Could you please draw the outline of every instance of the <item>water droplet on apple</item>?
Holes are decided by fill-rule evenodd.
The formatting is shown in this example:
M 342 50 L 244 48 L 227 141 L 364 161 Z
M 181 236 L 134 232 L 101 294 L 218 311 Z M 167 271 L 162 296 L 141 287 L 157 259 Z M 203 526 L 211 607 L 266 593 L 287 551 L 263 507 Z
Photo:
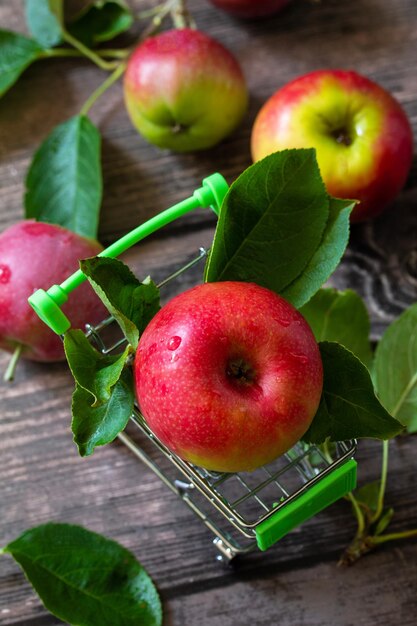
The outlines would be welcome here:
M 275 319 L 280 325 L 284 327 L 288 327 L 292 322 L 294 320 L 288 319 L 290 318 L 275 317 Z
M 291 356 L 298 360 L 303 364 L 307 364 L 308 362 L 308 357 L 305 355 L 301 354 L 291 353 Z
M 9 282 L 11 275 L 11 271 L 8 265 L 0 264 L 0 283 L 5 284 Z
M 168 349 L 173 351 L 177 349 L 180 345 L 182 340 L 181 337 L 177 336 L 173 336 L 168 340 L 167 347 Z

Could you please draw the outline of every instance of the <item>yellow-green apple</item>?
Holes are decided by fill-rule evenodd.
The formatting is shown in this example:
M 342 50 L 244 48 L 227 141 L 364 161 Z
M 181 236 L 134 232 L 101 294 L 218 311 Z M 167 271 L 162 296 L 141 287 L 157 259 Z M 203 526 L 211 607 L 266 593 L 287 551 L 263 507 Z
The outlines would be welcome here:
M 412 131 L 406 113 L 394 97 L 379 85 L 356 72 L 339 70 L 324 70 L 313 72 L 297 78 L 280 89 L 264 104 L 254 123 L 251 140 L 253 159 L 256 161 L 273 152 L 287 148 L 314 147 L 323 179 L 330 194 L 337 197 L 360 200 L 352 212 L 352 221 L 361 221 L 378 215 L 395 197 L 404 185 L 411 165 L 413 149 Z
M 322 389 L 322 364 L 318 346 L 307 323 L 294 307 L 274 292 L 252 283 L 227 281 L 200 285 L 184 292 L 173 299 L 159 311 L 146 328 L 140 340 L 134 364 L 136 393 L 140 409 L 151 429 L 168 448 L 183 459 L 211 470 L 228 472 L 252 470 L 272 460 L 293 446 L 308 428 L 318 408 Z
M 125 103 L 133 124 L 142 136 L 152 144 L 179 152 L 198 150 L 208 148 L 216 144 L 234 130 L 241 121 L 246 110 L 248 97 L 246 85 L 240 66 L 234 56 L 220 43 L 198 30 L 184 28 L 165 32 L 147 39 L 135 49 L 128 62 L 124 80 Z
M 256 18 L 271 15 L 279 11 L 291 1 L 289 0 L 209 0 L 212 4 L 238 17 L 247 18 Z
M 78 260 L 97 255 L 103 248 L 97 241 L 87 239 L 59 226 L 30 220 L 23 220 L 6 229 L 0 236 L 0 348 L 13 353 L 20 345 L 23 358 L 39 361 L 57 361 L 65 359 L 62 340 L 41 321 L 27 301 L 28 297 L 39 288 L 47 289 L 53 285 L 60 283 L 79 267 Z M 104 307 L 88 284 L 82 284 L 62 308 L 75 328 L 83 328 L 86 322 L 96 323 L 105 315 Z

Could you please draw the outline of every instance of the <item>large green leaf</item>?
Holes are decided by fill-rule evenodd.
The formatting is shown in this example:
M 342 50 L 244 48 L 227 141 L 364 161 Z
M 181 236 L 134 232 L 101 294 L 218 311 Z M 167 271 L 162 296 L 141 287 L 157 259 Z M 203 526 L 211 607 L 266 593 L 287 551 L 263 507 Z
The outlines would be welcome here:
M 133 412 L 134 398 L 133 383 L 130 370 L 125 369 L 112 389 L 108 400 L 98 406 L 93 406 L 91 394 L 77 385 L 74 392 L 72 402 L 72 413 L 73 417 L 71 427 L 80 456 L 87 456 L 93 453 L 95 447 L 107 444 L 113 441 L 116 437 L 125 427 Z
M 64 338 L 64 348 L 68 363 L 77 385 L 85 390 L 90 397 L 90 405 L 95 406 L 99 406 L 110 399 L 112 389 L 119 379 L 126 362 L 132 351 L 131 347 L 127 346 L 123 353 L 118 355 L 103 355 L 94 348 L 81 330 L 74 329 L 67 332 Z
M 319 246 L 313 255 L 308 264 L 300 276 L 281 292 L 282 296 L 297 308 L 305 304 L 327 280 L 336 268 L 343 255 L 349 240 L 350 214 L 355 205 L 355 201 L 341 200 L 329 197 L 329 217 Z
M 160 307 L 159 291 L 155 284 L 150 280 L 141 283 L 124 263 L 118 260 L 102 257 L 95 257 L 81 262 L 81 269 L 88 278 L 93 288 L 119 324 L 127 339 L 132 346 L 136 348 L 141 333 Z
M 340 291 L 329 288 L 319 290 L 307 304 L 302 307 L 300 311 L 311 327 L 317 341 L 332 341 L 340 343 L 356 355 L 365 365 L 370 366 L 372 359 L 372 355 L 369 337 L 370 333 L 370 324 L 368 312 L 363 301 L 357 293 L 351 290 Z
M 43 50 L 37 42 L 33 40 L 16 33 L 0 29 L 0 96 L 4 94 L 17 80 L 19 77 L 28 66 L 42 56 Z
M 133 15 L 127 4 L 122 0 L 97 0 L 88 4 L 85 8 L 67 28 L 70 33 L 86 45 L 91 47 L 99 43 L 108 41 L 129 29 L 132 25 L 134 21 Z
M 409 432 L 417 432 L 417 303 L 409 308 L 395 321 L 387 329 L 378 344 L 375 357 L 375 380 L 377 393 L 383 405 L 405 425 Z
M 162 611 L 159 597 L 152 580 L 133 554 L 116 542 L 81 527 L 67 524 L 48 523 L 27 531 L 5 548 L 4 552 L 10 553 L 23 570 L 47 609 L 64 622 L 79 626 L 160 626 L 162 622 Z
M 58 44 L 62 41 L 62 35 L 61 26 L 56 16 L 51 10 L 48 0 L 25 0 L 25 7 L 26 21 L 29 29 L 34 38 L 43 46 L 47 48 L 52 47 Z
M 100 159 L 100 133 L 87 117 L 78 115 L 54 128 L 35 154 L 26 179 L 26 192 L 25 197 L 26 217 L 57 224 L 86 237 L 96 238 L 102 193 L 102 179 Z
M 205 274 L 206 281 L 235 280 L 254 282 L 280 293 L 301 275 L 321 243 L 329 214 L 329 200 L 319 172 L 314 149 L 302 150 L 287 150 L 275 153 L 256 163 L 243 172 L 230 188 L 222 207 Z
M 321 443 L 328 438 L 332 441 L 338 441 L 364 437 L 368 438 L 387 439 L 397 435 L 402 429 L 401 424 L 389 414 L 376 398 L 369 372 L 359 359 L 341 345 L 331 342 L 324 342 L 319 344 L 323 363 L 323 370 L 324 376 L 322 397 L 319 408 L 308 430 L 303 437 L 306 442 L 313 443 Z

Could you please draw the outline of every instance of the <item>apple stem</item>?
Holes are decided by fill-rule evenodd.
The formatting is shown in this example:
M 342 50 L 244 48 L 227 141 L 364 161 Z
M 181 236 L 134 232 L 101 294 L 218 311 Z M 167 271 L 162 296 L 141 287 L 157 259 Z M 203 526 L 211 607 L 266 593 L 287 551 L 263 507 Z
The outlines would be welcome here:
M 16 347 L 14 352 L 12 355 L 7 368 L 4 374 L 3 379 L 5 382 L 9 382 L 13 381 L 17 364 L 19 360 L 22 350 L 23 346 L 19 343 Z

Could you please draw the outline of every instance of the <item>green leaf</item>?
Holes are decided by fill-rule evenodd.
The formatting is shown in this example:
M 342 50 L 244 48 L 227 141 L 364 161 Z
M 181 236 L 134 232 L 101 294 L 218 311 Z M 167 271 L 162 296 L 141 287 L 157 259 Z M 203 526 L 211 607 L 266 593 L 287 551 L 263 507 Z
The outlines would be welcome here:
M 113 441 L 116 437 L 125 427 L 133 412 L 134 396 L 132 376 L 130 370 L 125 369 L 116 383 L 107 402 L 98 406 L 92 406 L 91 402 L 92 398 L 91 394 L 81 387 L 77 385 L 74 392 L 72 402 L 72 413 L 73 417 L 71 427 L 80 456 L 87 456 L 93 453 L 95 447 L 104 445 Z
M 88 5 L 67 28 L 71 34 L 86 45 L 91 47 L 99 43 L 109 41 L 130 28 L 134 21 L 133 15 L 127 4 L 122 0 L 98 0 Z
M 132 346 L 127 346 L 122 355 L 103 355 L 94 348 L 81 330 L 75 329 L 67 332 L 64 338 L 64 346 L 65 352 L 71 371 L 78 386 L 84 389 L 90 397 L 90 405 L 95 407 L 107 402 L 110 398 L 112 389 L 119 379 L 126 362 L 129 356 L 133 351 Z
M 102 180 L 100 158 L 100 133 L 87 117 L 78 115 L 54 128 L 35 154 L 26 179 L 26 190 L 25 199 L 26 217 L 60 225 L 85 237 L 96 238 L 102 193 Z
M 416 302 L 388 327 L 377 346 L 375 357 L 375 380 L 377 393 L 383 405 L 404 424 L 409 432 L 417 432 L 417 304 Z
M 351 290 L 340 291 L 329 288 L 319 290 L 307 304 L 299 310 L 311 327 L 317 341 L 332 341 L 340 343 L 352 352 L 369 368 L 372 360 L 372 355 L 369 337 L 370 331 L 370 324 L 368 312 L 363 301 L 357 293 Z
M 28 38 L 16 33 L 0 29 L 0 97 L 12 86 L 27 67 L 42 56 L 43 50 L 36 41 Z
M 253 282 L 280 293 L 302 274 L 321 242 L 329 214 L 329 201 L 319 170 L 313 149 L 303 150 L 287 150 L 275 153 L 249 167 L 231 186 L 223 204 L 205 273 L 205 281 L 237 280 Z
M 136 349 L 139 337 L 146 326 L 160 308 L 159 290 L 151 280 L 141 283 L 124 263 L 118 260 L 102 257 L 95 257 L 80 262 L 82 272 L 87 276 L 93 288 L 120 326 L 130 344 Z
M 44 47 L 49 48 L 59 44 L 62 40 L 62 35 L 61 26 L 55 14 L 51 12 L 48 0 L 25 0 L 25 8 L 26 20 L 29 30 L 35 39 Z
M 310 427 L 302 439 L 309 443 L 322 443 L 327 437 L 332 441 L 338 441 L 364 437 L 382 439 L 388 439 L 398 434 L 402 429 L 401 424 L 386 411 L 375 396 L 372 382 L 369 372 L 359 359 L 341 345 L 330 342 L 319 343 L 323 364 L 324 377 L 322 398 L 317 412 Z
M 374 513 L 378 510 L 379 498 L 380 486 L 381 482 L 379 480 L 369 483 L 368 483 L 353 492 L 355 497 L 361 504 L 366 506 L 370 513 Z
M 133 410 L 134 396 L 132 376 L 130 370 L 125 367 L 133 353 L 133 349 L 129 344 L 121 355 L 104 355 L 94 349 L 81 330 L 70 330 L 64 336 L 64 347 L 68 362 L 76 383 L 72 404 L 72 431 L 81 456 L 91 455 L 96 446 L 109 444 L 125 426 Z
M 303 306 L 317 291 L 331 275 L 339 263 L 344 253 L 349 240 L 350 220 L 350 213 L 355 205 L 355 201 L 341 200 L 329 197 L 329 217 L 319 246 L 301 275 L 281 292 L 282 296 L 297 308 Z
M 58 23 L 62 27 L 64 24 L 64 0 L 46 0 L 49 7 L 49 11 L 54 15 Z
M 383 513 L 379 519 L 374 534 L 378 536 L 379 535 L 383 533 L 390 523 L 394 514 L 394 509 L 392 508 L 387 508 Z
M 21 567 L 48 610 L 64 622 L 79 626 L 160 626 L 162 622 L 162 611 L 159 597 L 152 580 L 133 554 L 116 542 L 81 527 L 67 524 L 48 523 L 27 531 L 5 548 L 5 552 L 9 552 Z

